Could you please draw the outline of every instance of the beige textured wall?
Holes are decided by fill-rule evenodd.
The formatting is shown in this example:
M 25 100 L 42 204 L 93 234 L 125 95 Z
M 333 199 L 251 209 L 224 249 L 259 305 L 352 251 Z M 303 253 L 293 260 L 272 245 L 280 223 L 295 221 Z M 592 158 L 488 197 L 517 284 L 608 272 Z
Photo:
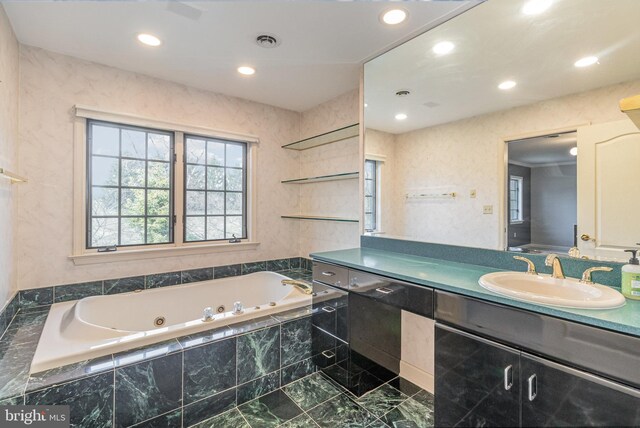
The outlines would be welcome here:
M 502 138 L 529 132 L 544 131 L 588 123 L 599 123 L 626 119 L 625 115 L 619 111 L 618 103 L 620 99 L 640 92 L 640 81 L 634 81 L 558 98 L 521 107 L 427 128 L 396 136 L 396 211 L 394 217 L 397 228 L 395 234 L 431 242 L 498 249 L 501 235 L 499 224 L 499 195 L 503 188 L 499 180 L 499 171 L 503 166 L 503 160 L 499 155 Z M 453 200 L 404 202 L 401 197 L 404 193 L 423 189 L 450 189 L 459 192 L 460 197 Z M 482 215 L 482 205 L 494 205 L 494 215 Z M 468 192 L 472 189 L 477 189 L 477 198 L 471 199 Z
M 16 172 L 20 172 L 18 165 L 18 95 L 19 73 L 19 46 L 2 5 L 0 5 L 0 167 Z M 18 184 L 12 185 L 9 180 L 0 179 L 0 311 L 16 291 L 15 262 L 15 232 L 17 213 Z
M 299 189 L 279 183 L 299 168 L 299 153 L 281 149 L 281 145 L 296 140 L 300 134 L 300 114 L 266 105 L 212 93 L 26 46 L 20 48 L 20 150 L 21 170 L 29 179 L 29 184 L 20 187 L 17 234 L 17 280 L 20 290 L 61 284 L 191 268 L 222 265 L 246 261 L 292 257 L 300 255 L 298 240 L 300 223 L 279 218 L 284 209 L 294 212 L 299 210 Z M 76 103 L 110 111 L 127 112 L 160 120 L 257 135 L 261 140 L 257 150 L 257 240 L 262 243 L 257 250 L 192 256 L 185 256 L 139 261 L 76 266 L 67 258 L 72 250 L 73 135 L 72 108 Z M 10 134 L 2 137 L 2 156 L 14 159 L 13 150 L 4 149 Z M 5 269 L 1 269 L 3 276 L 0 285 L 3 295 L 7 294 Z M 2 267 L 11 267 L 10 259 L 6 259 L 3 247 Z M 2 184 L 2 197 L 7 198 L 9 188 Z M 18 50 L 14 40 L 11 51 Z M 1 120 L 6 120 L 4 107 Z M 0 102 L 5 102 L 4 92 Z
M 300 203 L 300 212 L 304 214 L 353 218 L 359 219 L 359 203 L 358 180 L 343 180 L 299 185 Z M 300 152 L 300 177 L 314 176 L 357 171 L 361 170 L 359 159 L 359 144 L 357 136 L 337 143 L 322 146 Z M 301 114 L 301 139 L 357 123 L 359 119 L 359 91 L 353 90 Z M 318 221 L 290 220 L 300 223 L 300 234 L 299 238 L 301 255 L 306 256 L 313 252 L 359 247 L 360 223 L 343 223 Z

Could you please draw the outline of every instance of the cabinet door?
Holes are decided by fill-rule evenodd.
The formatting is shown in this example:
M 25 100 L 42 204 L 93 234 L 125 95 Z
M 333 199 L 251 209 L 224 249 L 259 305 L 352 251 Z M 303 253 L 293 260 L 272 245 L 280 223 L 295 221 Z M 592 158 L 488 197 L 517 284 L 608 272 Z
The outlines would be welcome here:
M 435 426 L 504 426 L 515 427 L 520 425 L 520 381 L 519 352 L 494 342 L 436 323 L 435 334 Z
M 522 426 L 640 426 L 640 391 L 613 382 L 599 377 L 534 356 L 523 353 L 521 358 L 523 391 L 522 396 Z

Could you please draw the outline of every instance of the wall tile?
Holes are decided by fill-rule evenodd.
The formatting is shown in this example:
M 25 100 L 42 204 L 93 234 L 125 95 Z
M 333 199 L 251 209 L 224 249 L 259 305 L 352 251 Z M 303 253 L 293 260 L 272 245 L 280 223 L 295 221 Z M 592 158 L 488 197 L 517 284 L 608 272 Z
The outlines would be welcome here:
M 95 281 L 86 283 L 63 285 L 54 287 L 54 302 L 56 303 L 80 299 L 91 296 L 102 295 L 103 291 L 102 285 L 103 285 L 102 281 Z
M 181 379 L 182 365 L 182 354 L 174 354 L 156 359 L 117 369 L 115 373 L 115 420 L 118 427 L 131 425 L 154 417 L 180 407 L 182 403 Z
M 289 259 L 281 259 L 277 260 L 270 260 L 266 262 L 266 265 L 267 271 L 279 271 L 286 270 L 290 269 L 290 264 Z
M 201 281 L 204 281 L 213 279 L 213 268 L 198 268 L 200 269 L 195 269 L 184 271 L 182 271 L 181 276 L 181 280 L 183 284 Z
M 224 266 L 214 267 L 214 279 L 236 276 L 241 275 L 241 264 L 236 264 L 234 265 L 230 265 Z
M 239 405 L 256 398 L 271 392 L 279 388 L 280 386 L 280 374 L 279 370 L 262 377 L 238 386 L 237 389 L 237 404 Z
M 236 339 L 232 338 L 186 350 L 184 354 L 183 388 L 184 392 L 184 403 L 188 404 L 210 396 L 235 386 L 236 382 Z
M 46 287 L 42 288 L 27 290 L 23 290 L 19 292 L 20 298 L 20 307 L 31 307 L 49 305 L 53 304 L 53 287 Z
M 280 368 L 280 328 L 277 326 L 266 329 L 257 331 L 244 335 L 238 337 L 238 364 L 237 371 L 238 383 L 244 383 L 265 375 Z
M 145 288 L 145 276 L 137 276 L 135 277 L 121 278 L 117 279 L 105 280 L 104 282 L 103 291 L 105 295 L 115 294 L 119 293 L 132 292 L 136 290 L 141 290 Z
M 148 289 L 181 284 L 181 271 L 176 272 L 164 273 L 148 275 L 145 277 L 146 287 Z
M 313 373 L 316 371 L 316 366 L 312 358 L 311 358 L 286 366 L 282 367 L 281 372 L 281 385 L 286 385 Z
M 302 264 L 302 258 L 300 257 L 290 258 L 290 268 L 293 269 L 297 269 L 301 268 Z
M 168 340 L 120 352 L 113 355 L 115 367 L 121 367 L 143 361 L 176 353 L 181 351 L 182 347 L 176 339 L 170 339 Z
M 188 405 L 183 408 L 183 426 L 187 427 L 217 415 L 231 409 L 236 406 L 236 389 L 233 388 L 228 390 Z
M 234 335 L 233 331 L 227 325 L 219 328 L 205 331 L 203 332 L 177 338 L 184 350 L 189 348 L 206 344 L 212 342 L 218 341 Z
M 174 428 L 182 426 L 182 409 L 179 409 L 165 414 L 135 425 L 136 428 Z
M 306 317 L 300 319 L 284 323 L 281 327 L 281 356 L 282 360 L 281 364 L 285 366 L 311 357 L 311 330 L 312 328 L 311 317 Z
M 112 355 L 106 356 L 71 364 L 37 373 L 31 373 L 26 390 L 27 392 L 41 389 L 73 380 L 78 380 L 85 377 L 89 377 L 107 371 L 113 371 L 114 366 Z
M 113 373 L 109 372 L 96 376 L 55 386 L 30 393 L 25 396 L 25 404 L 30 405 L 71 405 L 71 422 L 74 426 L 89 427 L 111 427 L 113 414 Z
M 268 270 L 266 268 L 266 264 L 265 260 L 260 262 L 243 263 L 241 266 L 241 271 L 243 275 L 245 274 Z

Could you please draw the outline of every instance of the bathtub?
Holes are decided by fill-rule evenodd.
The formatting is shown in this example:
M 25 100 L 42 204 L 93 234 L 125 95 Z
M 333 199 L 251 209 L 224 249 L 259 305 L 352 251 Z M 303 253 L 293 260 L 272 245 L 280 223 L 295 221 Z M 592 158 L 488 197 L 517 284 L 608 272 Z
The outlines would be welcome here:
M 311 304 L 311 296 L 290 285 L 283 285 L 280 281 L 290 278 L 274 272 L 259 272 L 242 276 L 198 282 L 193 284 L 138 291 L 113 295 L 89 297 L 76 301 L 52 304 L 31 365 L 31 374 L 65 365 L 107 355 L 176 337 L 183 336 Z M 234 302 L 241 302 L 243 306 L 242 313 L 234 313 Z M 204 320 L 206 307 L 212 308 L 211 319 Z

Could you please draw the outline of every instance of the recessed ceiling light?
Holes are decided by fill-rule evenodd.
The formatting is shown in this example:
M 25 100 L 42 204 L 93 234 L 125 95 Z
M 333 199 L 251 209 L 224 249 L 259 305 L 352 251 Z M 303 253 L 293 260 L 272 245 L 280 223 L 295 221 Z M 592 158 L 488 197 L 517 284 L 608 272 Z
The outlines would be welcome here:
M 160 46 L 162 44 L 161 40 L 157 37 L 153 35 L 145 33 L 141 33 L 137 35 L 137 37 L 138 41 L 146 45 L 154 47 Z
M 405 20 L 407 16 L 407 12 L 402 9 L 392 9 L 383 13 L 382 18 L 381 18 L 383 22 L 389 25 L 396 25 L 401 23 Z
M 237 70 L 240 74 L 247 75 L 251 75 L 255 74 L 255 70 L 253 67 L 247 66 L 239 66 Z
M 516 82 L 514 81 L 508 80 L 503 82 L 498 85 L 498 88 L 502 90 L 507 90 L 511 89 L 516 86 Z
M 578 148 L 576 147 L 574 147 L 570 149 L 569 153 L 573 156 L 577 156 L 578 152 Z
M 403 113 L 399 113 L 395 115 L 395 119 L 401 121 L 407 119 L 407 115 Z
M 594 56 L 589 56 L 580 59 L 574 63 L 574 66 L 580 68 L 587 67 L 595 64 L 598 62 L 598 58 Z
M 551 6 L 552 2 L 551 0 L 530 0 L 525 3 L 522 9 L 522 13 L 526 15 L 536 15 L 541 13 L 548 9 Z
M 445 41 L 435 44 L 432 49 L 435 54 L 440 55 L 444 55 L 450 53 L 455 47 L 455 46 L 452 42 L 446 41 Z

